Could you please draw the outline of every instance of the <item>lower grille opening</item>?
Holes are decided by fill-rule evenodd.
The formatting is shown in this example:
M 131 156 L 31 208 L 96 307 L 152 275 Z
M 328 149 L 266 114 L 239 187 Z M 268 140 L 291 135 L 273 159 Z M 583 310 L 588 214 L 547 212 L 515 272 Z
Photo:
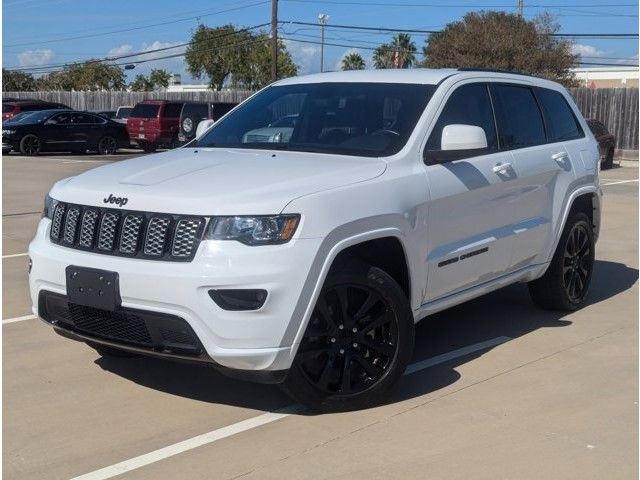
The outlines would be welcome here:
M 42 291 L 39 300 L 39 312 L 43 319 L 56 326 L 91 338 L 107 340 L 114 343 L 165 353 L 192 356 L 200 356 L 205 352 L 195 333 L 185 320 L 177 316 L 126 308 L 121 308 L 116 311 L 111 311 L 70 303 L 66 296 Z

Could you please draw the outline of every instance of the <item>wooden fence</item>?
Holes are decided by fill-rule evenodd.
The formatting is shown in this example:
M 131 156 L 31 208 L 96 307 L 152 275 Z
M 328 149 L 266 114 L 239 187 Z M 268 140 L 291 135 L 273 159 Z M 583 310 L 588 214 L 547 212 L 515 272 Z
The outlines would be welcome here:
M 638 88 L 606 88 L 600 89 L 574 88 L 569 90 L 585 118 L 594 118 L 602 121 L 616 137 L 617 149 L 638 150 Z M 121 105 L 132 105 L 144 99 L 166 99 L 190 101 L 239 102 L 247 98 L 253 92 L 243 91 L 169 92 L 87 92 L 81 91 L 75 92 L 57 91 L 55 92 L 3 92 L 3 98 L 11 97 L 20 98 L 35 98 L 63 103 L 75 109 L 95 111 L 104 110 L 112 110 Z

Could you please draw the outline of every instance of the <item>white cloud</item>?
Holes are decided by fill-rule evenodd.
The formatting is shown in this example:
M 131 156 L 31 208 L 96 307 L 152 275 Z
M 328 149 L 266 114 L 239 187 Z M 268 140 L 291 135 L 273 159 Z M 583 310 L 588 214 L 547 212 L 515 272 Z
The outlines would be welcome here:
M 590 45 L 582 44 L 574 44 L 572 47 L 572 52 L 583 57 L 598 57 L 604 55 L 606 52 L 598 49 Z
M 20 66 L 24 67 L 31 66 L 38 66 L 45 65 L 51 62 L 55 56 L 54 50 L 49 49 L 38 49 L 34 50 L 27 50 L 21 53 L 17 54 L 17 58 Z
M 284 41 L 288 50 L 292 57 L 294 63 L 298 65 L 300 75 L 319 72 L 320 68 L 320 45 L 307 44 L 299 42 L 290 41 L 285 39 Z M 327 53 L 325 48 L 325 65 L 327 59 L 326 55 Z
M 122 63 L 129 61 L 136 66 L 134 70 L 128 71 L 131 78 L 136 75 L 141 74 L 148 74 L 153 68 L 164 69 L 172 73 L 177 73 L 185 75 L 185 66 L 183 57 L 178 57 L 166 59 L 160 58 L 169 55 L 183 53 L 187 47 L 167 49 L 165 48 L 176 46 L 184 42 L 165 42 L 158 40 L 149 43 L 143 42 L 138 48 L 134 48 L 131 44 L 123 44 L 117 47 L 112 48 L 106 55 L 110 57 L 122 55 L 128 55 L 136 53 L 141 53 L 161 49 L 166 49 L 145 55 L 138 56 L 122 59 Z M 136 65 L 137 60 L 145 62 Z
M 131 53 L 133 50 L 133 46 L 128 44 L 124 44 L 122 45 L 114 48 L 110 50 L 107 54 L 108 57 L 124 55 Z

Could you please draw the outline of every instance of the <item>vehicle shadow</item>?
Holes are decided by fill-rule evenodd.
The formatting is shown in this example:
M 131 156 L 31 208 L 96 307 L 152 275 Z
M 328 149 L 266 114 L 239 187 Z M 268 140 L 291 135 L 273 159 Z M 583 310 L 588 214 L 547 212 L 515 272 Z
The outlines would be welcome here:
M 416 331 L 416 344 L 412 363 L 417 362 L 464 347 L 503 336 L 517 338 L 541 328 L 568 327 L 573 323 L 566 319 L 566 313 L 545 311 L 535 306 L 530 298 L 525 284 L 516 284 L 429 317 L 418 324 Z M 175 395 L 205 402 L 225 404 L 265 411 L 272 411 L 290 404 L 291 400 L 275 385 L 263 385 L 244 382 L 226 377 L 211 367 L 180 363 L 144 357 L 131 359 L 102 357 L 96 360 L 96 364 L 108 371 L 146 387 Z M 445 362 L 406 376 L 400 381 L 388 403 L 396 402 L 433 392 L 455 383 L 461 377 L 455 368 L 476 358 L 491 350 L 490 348 Z M 638 270 L 621 263 L 597 260 L 595 264 L 593 277 L 587 304 L 594 304 L 607 300 L 629 289 L 638 279 Z M 306 410 L 303 414 L 312 414 Z

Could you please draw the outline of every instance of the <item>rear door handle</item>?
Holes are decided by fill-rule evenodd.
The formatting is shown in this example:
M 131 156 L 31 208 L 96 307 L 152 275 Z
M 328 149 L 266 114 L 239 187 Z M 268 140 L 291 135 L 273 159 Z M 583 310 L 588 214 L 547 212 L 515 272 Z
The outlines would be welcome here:
M 496 164 L 492 169 L 494 173 L 498 174 L 502 173 L 503 174 L 505 173 L 512 168 L 512 167 L 511 163 L 499 163 L 501 164 Z

